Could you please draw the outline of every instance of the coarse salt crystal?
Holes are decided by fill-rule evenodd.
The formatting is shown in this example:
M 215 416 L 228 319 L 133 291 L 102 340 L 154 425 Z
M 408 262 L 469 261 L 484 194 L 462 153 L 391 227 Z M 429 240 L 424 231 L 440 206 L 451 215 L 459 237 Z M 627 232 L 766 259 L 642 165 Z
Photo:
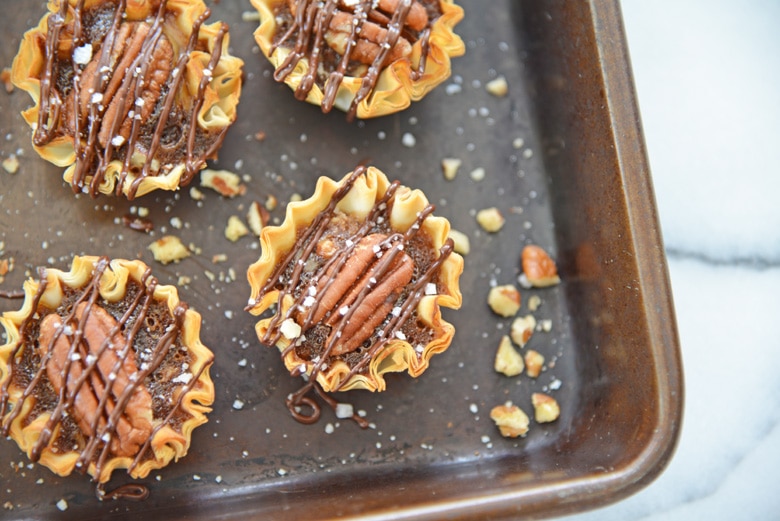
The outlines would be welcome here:
M 395 337 L 401 340 L 406 340 L 406 337 L 404 333 L 400 331 L 396 331 L 395 333 Z
M 301 334 L 301 326 L 296 323 L 292 318 L 288 318 L 282 322 L 280 328 L 280 332 L 288 339 L 293 339 L 297 337 Z
M 244 402 L 238 399 L 235 399 L 232 406 L 234 410 L 242 410 L 245 404 Z
M 92 57 L 93 51 L 91 44 L 86 44 L 73 49 L 73 60 L 76 64 L 81 65 L 87 65 L 90 61 Z
M 425 294 L 428 295 L 436 295 L 437 293 L 437 288 L 435 283 L 427 283 L 425 287 Z
M 93 93 L 91 97 L 91 103 L 96 104 L 98 104 L 102 102 L 103 98 L 103 94 L 101 93 Z
M 182 373 L 172 380 L 173 383 L 179 383 L 186 384 L 188 383 L 192 380 L 193 376 L 191 373 Z
M 56 503 L 56 507 L 61 511 L 64 511 L 68 509 L 68 504 L 66 500 L 65 499 L 61 499 Z
M 118 135 L 117 135 L 112 138 L 111 143 L 112 145 L 116 147 L 120 147 L 124 144 L 125 140 L 124 136 Z
M 338 403 L 335 409 L 335 413 L 336 417 L 340 419 L 344 419 L 351 418 L 354 413 L 353 405 L 346 403 Z

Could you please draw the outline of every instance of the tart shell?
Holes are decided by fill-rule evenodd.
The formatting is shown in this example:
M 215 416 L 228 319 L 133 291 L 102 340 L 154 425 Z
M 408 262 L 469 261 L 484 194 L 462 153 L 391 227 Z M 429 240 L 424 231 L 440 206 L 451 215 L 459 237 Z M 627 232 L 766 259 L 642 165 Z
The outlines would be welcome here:
M 207 422 L 206 414 L 214 400 L 214 387 L 209 374 L 214 355 L 199 340 L 201 316 L 180 302 L 175 286 L 156 285 L 156 279 L 150 277 L 148 267 L 142 262 L 84 256 L 75 257 L 69 272 L 46 268 L 40 280 L 29 279 L 24 285 L 25 298 L 21 309 L 3 313 L 0 321 L 6 332 L 7 344 L 0 346 L 0 395 L 2 399 L 2 425 L 7 433 L 32 460 L 37 460 L 60 476 L 66 476 L 77 470 L 88 473 L 99 483 L 106 483 L 115 469 L 127 469 L 132 478 L 144 478 L 154 469 L 158 469 L 185 455 L 189 448 L 193 429 Z M 151 300 L 165 305 L 171 316 L 182 313 L 178 336 L 190 356 L 187 370 L 193 378 L 183 380 L 172 390 L 172 400 L 178 403 L 177 410 L 185 413 L 186 418 L 175 426 L 167 419 L 153 418 L 150 438 L 140 450 L 141 454 L 117 456 L 108 451 L 108 457 L 99 464 L 92 457 L 86 467 L 77 465 L 83 446 L 65 451 L 57 447 L 62 421 L 55 421 L 51 437 L 43 447 L 39 442 L 53 409 L 37 406 L 38 396 L 26 392 L 25 386 L 18 385 L 19 379 L 14 377 L 14 372 L 25 350 L 37 348 L 25 342 L 25 324 L 59 308 L 68 289 L 88 291 L 92 284 L 96 284 L 99 302 L 113 303 L 124 300 L 128 286 L 132 282 L 151 292 Z M 39 362 L 38 369 L 44 380 L 46 372 Z M 88 443 L 90 436 L 83 432 L 79 435 Z

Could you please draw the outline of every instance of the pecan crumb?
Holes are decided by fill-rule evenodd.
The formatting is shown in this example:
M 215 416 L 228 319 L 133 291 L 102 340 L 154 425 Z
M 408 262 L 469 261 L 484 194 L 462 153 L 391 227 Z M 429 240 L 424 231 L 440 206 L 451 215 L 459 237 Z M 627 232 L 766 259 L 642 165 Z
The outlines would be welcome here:
M 152 252 L 154 259 L 163 264 L 167 264 L 171 262 L 177 262 L 189 256 L 190 252 L 184 245 L 179 238 L 175 236 L 167 235 L 155 241 L 149 246 L 149 250 Z
M 497 97 L 503 97 L 507 95 L 508 91 L 508 84 L 506 80 L 503 76 L 500 76 L 490 81 L 485 85 L 487 92 Z
M 555 421 L 560 416 L 560 407 L 556 400 L 551 396 L 541 393 L 532 393 L 532 403 L 534 407 L 535 419 L 538 423 L 546 423 Z
M 14 90 L 14 86 L 11 80 L 11 69 L 5 66 L 0 73 L 0 80 L 3 84 L 5 88 L 6 92 L 10 94 Z
M 511 330 L 510 334 L 513 341 L 521 347 L 524 347 L 531 337 L 536 326 L 536 320 L 534 316 L 529 314 L 523 317 L 519 317 L 514 320 L 511 326 Z
M 495 356 L 494 369 L 498 372 L 510 377 L 516 376 L 522 373 L 524 369 L 524 363 L 523 358 L 514 348 L 508 336 L 504 335 L 501 340 Z
M 227 225 L 225 231 L 225 237 L 231 241 L 234 242 L 241 238 L 249 233 L 248 229 L 238 216 L 233 215 L 229 217 Z
M 237 174 L 224 170 L 216 170 L 206 169 L 201 172 L 201 186 L 213 189 L 225 197 L 231 198 L 239 195 L 243 195 L 246 191 L 246 186 L 242 183 L 240 178 Z
M 505 219 L 499 210 L 494 207 L 489 208 L 478 211 L 476 217 L 478 223 L 484 230 L 490 233 L 498 232 L 503 226 L 505 222 Z
M 515 438 L 519 436 L 525 436 L 529 429 L 530 420 L 525 412 L 517 406 L 512 404 L 510 401 L 505 404 L 494 407 L 491 411 L 490 416 L 500 431 L 502 436 Z
M 504 317 L 509 317 L 515 315 L 519 310 L 521 303 L 521 296 L 519 291 L 512 285 L 503 285 L 491 288 L 488 297 L 488 304 L 493 311 L 497 314 Z

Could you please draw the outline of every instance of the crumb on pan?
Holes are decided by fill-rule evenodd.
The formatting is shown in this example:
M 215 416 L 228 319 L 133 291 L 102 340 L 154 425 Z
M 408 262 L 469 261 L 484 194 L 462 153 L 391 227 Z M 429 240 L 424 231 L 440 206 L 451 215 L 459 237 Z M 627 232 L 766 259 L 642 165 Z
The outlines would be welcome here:
M 490 81 L 485 85 L 487 92 L 494 96 L 499 97 L 505 97 L 508 92 L 508 84 L 504 76 L 500 76 Z
M 453 239 L 455 252 L 456 252 L 462 255 L 467 255 L 470 251 L 470 241 L 468 235 L 454 229 L 450 229 L 448 236 Z
M 152 253 L 155 260 L 163 264 L 167 264 L 171 262 L 177 262 L 189 256 L 190 252 L 177 236 L 167 235 L 151 243 L 149 249 Z
M 510 377 L 516 376 L 522 373 L 524 369 L 524 364 L 523 357 L 517 352 L 508 336 L 504 335 L 501 340 L 497 349 L 494 362 L 494 369 L 498 372 Z
M 502 285 L 491 288 L 488 295 L 488 304 L 493 312 L 501 316 L 506 317 L 514 316 L 519 310 L 521 303 L 521 296 L 519 291 L 512 285 Z
M 441 160 L 441 165 L 444 178 L 449 181 L 453 180 L 456 176 L 459 169 L 462 163 L 461 159 L 455 158 L 445 158 Z
M 544 362 L 544 357 L 540 352 L 530 349 L 525 353 L 524 358 L 526 369 L 526 374 L 530 377 L 534 378 L 538 377 L 541 372 Z
M 213 189 L 225 197 L 231 198 L 239 195 L 243 195 L 246 191 L 246 186 L 241 182 L 241 178 L 236 174 L 225 170 L 220 170 L 204 169 L 201 173 L 201 186 Z
M 560 408 L 558 402 L 551 396 L 541 393 L 532 393 L 532 402 L 534 409 L 534 418 L 537 423 L 547 423 L 555 421 L 560 416 Z
M 531 337 L 536 327 L 537 322 L 534 316 L 529 314 L 523 317 L 518 317 L 512 322 L 510 335 L 513 341 L 520 347 L 524 347 Z
M 476 219 L 479 225 L 486 231 L 490 233 L 494 233 L 499 231 L 505 223 L 505 219 L 499 210 L 494 207 L 479 210 L 476 215 Z
M 517 406 L 512 404 L 510 401 L 505 404 L 494 407 L 491 411 L 490 416 L 498 428 L 502 436 L 514 438 L 525 436 L 529 429 L 530 420 L 526 413 Z

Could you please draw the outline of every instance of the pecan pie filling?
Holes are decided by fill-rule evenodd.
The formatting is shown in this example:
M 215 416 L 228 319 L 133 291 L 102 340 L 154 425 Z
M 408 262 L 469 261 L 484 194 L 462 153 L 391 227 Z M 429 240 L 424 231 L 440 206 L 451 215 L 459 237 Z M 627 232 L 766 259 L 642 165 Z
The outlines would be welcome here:
M 34 129 L 33 142 L 40 154 L 57 164 L 72 165 L 64 176 L 75 192 L 84 191 L 95 197 L 99 192 L 123 194 L 131 199 L 155 188 L 173 189 L 188 184 L 209 158 L 214 158 L 235 115 L 235 107 L 239 93 L 241 61 L 227 54 L 227 24 L 203 25 L 210 13 L 201 2 L 183 3 L 179 0 L 147 0 L 140 2 L 109 0 L 86 5 L 83 0 L 60 0 L 58 9 L 44 18 L 39 27 L 26 35 L 13 69 L 14 82 L 31 93 L 39 105 L 25 114 Z M 65 158 L 61 149 L 65 143 L 72 143 L 72 154 Z M 144 181 L 172 176 L 175 180 Z
M 122 280 L 125 265 L 103 258 L 76 258 L 73 272 L 59 278 L 42 270 L 40 283 L 26 285 L 26 304 L 20 312 L 3 314 L 2 321 L 10 341 L 0 348 L 0 432 L 15 439 L 33 461 L 39 461 L 62 476 L 74 470 L 92 475 L 101 485 L 109 479 L 113 468 L 125 468 L 132 477 L 141 477 L 186 453 L 190 429 L 206 421 L 203 414 L 213 399 L 213 389 L 208 372 L 214 355 L 193 338 L 193 315 L 185 304 L 170 296 L 170 287 L 160 287 L 147 268 L 137 261 L 130 266 L 135 272 Z M 62 281 L 83 278 L 83 284 L 73 287 Z M 120 299 L 112 293 L 112 284 L 125 290 Z M 159 288 L 170 298 L 162 299 Z M 92 265 L 91 275 L 85 272 Z
M 441 319 L 438 306 L 459 307 L 461 301 L 456 279 L 462 269 L 462 258 L 453 252 L 453 241 L 447 237 L 443 218 L 432 218 L 434 207 L 418 192 L 412 192 L 398 182 L 389 183 L 371 168 L 372 181 L 365 182 L 366 168 L 360 167 L 342 181 L 325 207 L 317 210 L 313 222 L 298 227 L 289 251 L 279 251 L 272 268 L 265 252 L 259 264 L 250 268 L 250 280 L 254 288 L 263 282 L 248 309 L 258 315 L 275 303 L 274 314 L 258 323 L 258 335 L 263 344 L 279 346 L 286 365 L 293 375 L 304 375 L 309 382 L 288 400 L 288 405 L 296 418 L 305 422 L 315 422 L 320 412 L 306 395 L 318 383 L 325 392 L 362 388 L 372 390 L 384 390 L 383 373 L 407 370 L 416 377 L 427 368 L 429 358 L 447 348 L 455 330 Z M 380 186 L 367 200 L 350 202 L 367 184 Z M 350 206 L 356 206 L 366 213 L 363 218 L 354 216 Z M 273 230 L 263 238 L 264 249 L 273 238 Z M 314 409 L 310 415 L 301 412 L 302 404 Z M 436 225 L 424 226 L 429 219 Z M 262 268 L 268 275 L 257 275 Z

